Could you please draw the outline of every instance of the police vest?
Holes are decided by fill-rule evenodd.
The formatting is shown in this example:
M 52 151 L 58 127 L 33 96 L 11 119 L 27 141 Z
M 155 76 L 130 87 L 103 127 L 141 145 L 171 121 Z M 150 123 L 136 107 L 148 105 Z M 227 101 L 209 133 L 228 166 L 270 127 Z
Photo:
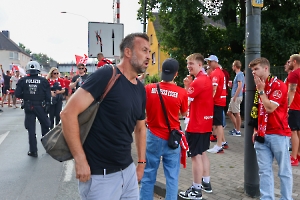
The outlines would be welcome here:
M 38 76 L 28 76 L 30 77 L 26 77 L 23 84 L 24 84 L 24 90 L 23 92 L 24 96 L 23 96 L 25 101 L 29 100 L 32 101 L 41 101 L 45 100 L 45 92 L 43 89 L 44 85 L 43 82 L 47 80 L 43 78 Z

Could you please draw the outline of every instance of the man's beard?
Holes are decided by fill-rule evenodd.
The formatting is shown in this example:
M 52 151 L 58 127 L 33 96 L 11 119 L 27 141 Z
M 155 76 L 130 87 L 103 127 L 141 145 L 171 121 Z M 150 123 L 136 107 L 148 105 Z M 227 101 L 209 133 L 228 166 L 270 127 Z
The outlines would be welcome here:
M 143 68 L 143 63 L 140 64 L 138 61 L 137 56 L 133 53 L 132 59 L 131 59 L 130 63 L 133 67 L 133 68 L 137 73 L 138 74 L 144 73 L 146 70 L 146 68 Z
M 288 67 L 289 70 L 294 70 L 294 68 L 293 64 L 290 64 Z

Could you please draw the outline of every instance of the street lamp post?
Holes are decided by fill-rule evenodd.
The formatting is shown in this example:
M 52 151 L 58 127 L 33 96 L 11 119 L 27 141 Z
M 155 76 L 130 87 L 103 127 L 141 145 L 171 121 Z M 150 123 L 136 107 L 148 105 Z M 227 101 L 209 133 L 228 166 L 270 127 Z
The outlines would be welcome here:
M 85 18 L 88 22 L 89 20 L 89 19 L 82 15 L 69 12 L 63 11 L 60 13 L 65 14 L 69 14 L 79 16 Z

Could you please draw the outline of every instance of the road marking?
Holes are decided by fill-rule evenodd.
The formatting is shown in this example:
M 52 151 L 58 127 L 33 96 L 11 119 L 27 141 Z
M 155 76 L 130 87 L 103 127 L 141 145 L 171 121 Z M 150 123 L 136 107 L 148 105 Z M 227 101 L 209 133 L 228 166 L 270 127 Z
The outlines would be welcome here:
M 71 181 L 72 177 L 73 170 L 74 166 L 74 162 L 73 160 L 69 160 L 69 161 L 64 162 L 64 166 L 65 170 L 64 177 L 63 181 L 66 182 L 67 182 Z
M 1 135 L 0 136 L 0 144 L 1 144 L 9 133 L 11 131 L 7 131 L 7 132 Z

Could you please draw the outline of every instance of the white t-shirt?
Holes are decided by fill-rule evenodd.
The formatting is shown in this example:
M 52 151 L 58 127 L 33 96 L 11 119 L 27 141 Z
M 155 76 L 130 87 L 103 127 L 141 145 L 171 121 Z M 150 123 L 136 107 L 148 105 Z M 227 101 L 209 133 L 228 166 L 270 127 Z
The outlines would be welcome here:
M 12 84 L 11 85 L 11 89 L 16 89 L 16 85 L 21 77 L 12 76 L 10 80 Z

